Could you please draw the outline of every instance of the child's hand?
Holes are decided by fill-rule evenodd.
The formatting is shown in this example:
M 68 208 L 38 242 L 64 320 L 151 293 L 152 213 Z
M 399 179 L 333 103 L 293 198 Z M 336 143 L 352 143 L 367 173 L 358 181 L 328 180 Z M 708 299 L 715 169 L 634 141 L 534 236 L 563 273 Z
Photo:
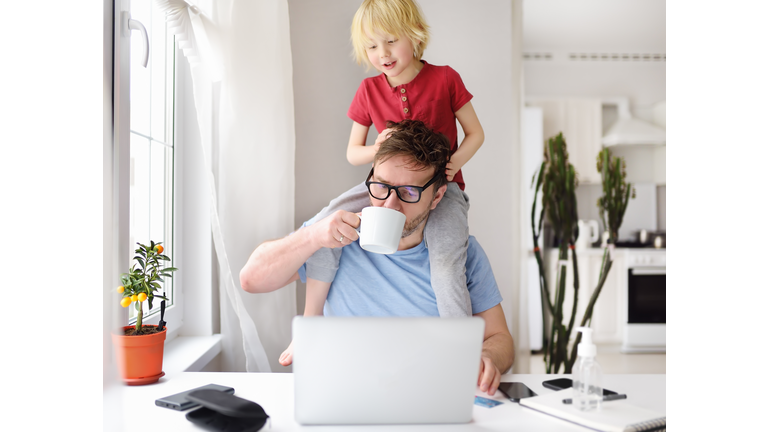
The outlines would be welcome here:
M 390 128 L 386 128 L 378 135 L 375 141 L 375 145 L 377 150 L 381 143 L 386 140 L 389 136 L 394 130 L 395 129 Z
M 453 180 L 453 178 L 458 170 L 461 169 L 453 162 L 448 162 L 446 166 L 446 171 L 445 171 L 447 179 L 449 182 Z

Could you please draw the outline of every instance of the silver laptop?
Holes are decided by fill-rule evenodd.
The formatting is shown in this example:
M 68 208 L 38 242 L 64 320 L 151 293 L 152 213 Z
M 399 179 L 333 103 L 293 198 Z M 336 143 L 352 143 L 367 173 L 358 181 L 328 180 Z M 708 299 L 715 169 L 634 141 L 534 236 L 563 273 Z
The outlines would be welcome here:
M 465 423 L 471 421 L 478 376 L 485 323 L 481 318 L 393 318 L 299 317 L 293 319 L 295 402 L 295 420 L 302 424 L 390 424 Z

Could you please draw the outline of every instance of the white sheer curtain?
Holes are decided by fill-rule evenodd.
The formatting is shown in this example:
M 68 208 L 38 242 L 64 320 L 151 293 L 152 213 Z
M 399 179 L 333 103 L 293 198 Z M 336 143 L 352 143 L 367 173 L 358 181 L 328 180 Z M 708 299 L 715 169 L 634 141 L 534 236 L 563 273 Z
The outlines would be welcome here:
M 261 242 L 284 235 L 293 229 L 294 209 L 294 129 L 291 57 L 287 0 L 220 0 L 204 9 L 182 0 L 156 0 L 168 10 L 168 23 L 191 66 L 195 104 L 203 147 L 217 149 L 212 156 L 219 156 L 211 165 L 211 155 L 206 153 L 206 166 L 214 166 L 219 173 L 215 181 L 212 171 L 199 174 L 209 177 L 212 185 L 211 226 L 219 267 L 221 303 L 221 332 L 223 336 L 222 367 L 224 371 L 270 372 L 280 353 L 290 342 L 290 321 L 296 313 L 295 286 L 287 287 L 270 294 L 248 295 L 241 290 L 238 275 L 253 249 Z
M 287 0 L 226 0 L 215 2 L 222 31 L 223 77 L 221 88 L 219 174 L 220 210 L 224 235 L 233 271 L 237 274 L 244 265 L 253 249 L 261 242 L 283 236 L 294 229 L 294 160 L 295 144 L 292 70 L 288 9 Z M 269 294 L 244 295 L 242 299 L 261 332 L 261 340 L 274 370 L 282 370 L 276 360 L 291 338 L 291 320 L 296 314 L 295 284 Z M 233 343 L 225 343 L 226 355 L 223 359 L 224 370 L 242 370 L 244 356 L 235 342 L 241 329 L 230 304 L 222 299 L 222 333 Z

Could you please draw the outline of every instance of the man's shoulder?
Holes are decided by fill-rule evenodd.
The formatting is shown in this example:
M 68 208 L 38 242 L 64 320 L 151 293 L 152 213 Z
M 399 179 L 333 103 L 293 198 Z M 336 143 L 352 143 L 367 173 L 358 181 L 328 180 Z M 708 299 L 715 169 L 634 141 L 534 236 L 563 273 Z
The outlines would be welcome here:
M 478 240 L 474 236 L 470 235 L 468 240 L 467 253 L 467 268 L 474 267 L 483 267 L 490 266 L 488 258 L 484 250 Z
M 493 307 L 501 302 L 502 298 L 491 267 L 490 262 L 485 252 L 480 244 L 474 236 L 469 236 L 466 268 L 467 284 L 472 302 L 473 313 L 480 313 Z
M 472 249 L 474 253 L 480 253 L 485 254 L 484 251 L 475 236 L 471 235 L 469 235 L 468 240 L 468 251 Z

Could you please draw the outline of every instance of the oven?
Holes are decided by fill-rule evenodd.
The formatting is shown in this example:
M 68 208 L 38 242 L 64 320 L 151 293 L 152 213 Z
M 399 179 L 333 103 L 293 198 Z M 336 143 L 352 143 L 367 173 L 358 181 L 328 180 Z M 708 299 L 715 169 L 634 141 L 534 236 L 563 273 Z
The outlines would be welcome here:
M 623 337 L 622 352 L 666 352 L 666 266 L 665 251 L 636 250 L 628 254 L 625 304 L 626 318 Z

